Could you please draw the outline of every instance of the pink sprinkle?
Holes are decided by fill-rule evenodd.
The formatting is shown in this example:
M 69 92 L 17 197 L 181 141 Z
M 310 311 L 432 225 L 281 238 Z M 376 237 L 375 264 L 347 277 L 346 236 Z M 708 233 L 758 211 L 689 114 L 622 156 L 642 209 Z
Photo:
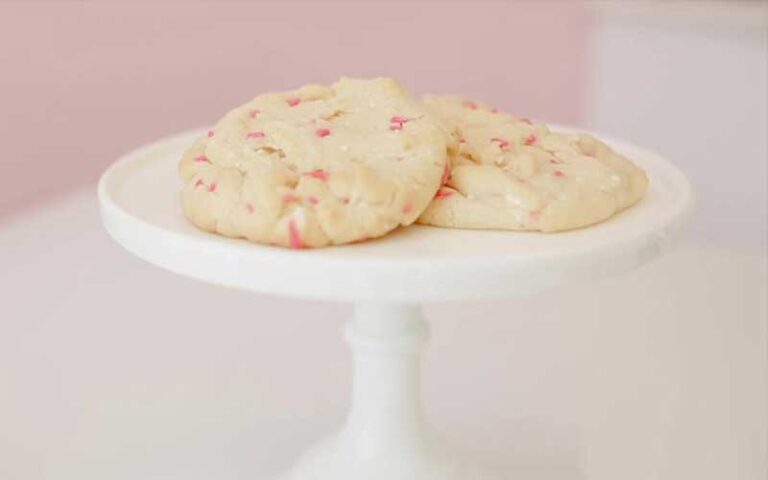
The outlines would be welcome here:
M 441 185 L 445 185 L 448 181 L 451 175 L 451 170 L 450 161 L 448 160 L 445 165 L 441 179 Z
M 214 136 L 214 131 L 211 130 L 207 132 L 207 135 L 209 138 Z
M 532 121 L 528 118 L 524 117 L 519 120 L 519 121 L 530 125 L 532 124 Z
M 301 103 L 301 99 L 297 97 L 293 97 L 286 100 L 287 104 L 291 107 L 294 107 L 300 104 Z
M 246 203 L 244 206 L 246 211 L 250 214 L 253 214 L 255 210 L 252 204 L 250 203 Z
M 557 170 L 552 174 L 557 177 L 564 177 L 565 175 L 562 171 L 558 170 Z
M 204 184 L 203 180 L 202 179 L 198 179 L 194 185 L 196 187 L 203 186 Z
M 493 142 L 497 142 L 499 144 L 499 148 L 503 149 L 507 149 L 509 146 L 509 142 L 506 140 L 498 138 L 493 138 L 489 141 Z
M 317 129 L 315 133 L 320 137 L 322 138 L 327 136 L 331 134 L 331 130 L 327 128 L 319 128 L 321 129 Z
M 538 211 L 533 211 L 529 213 L 530 218 L 534 220 L 538 220 L 540 218 L 541 214 L 541 210 L 536 210 Z
M 453 196 L 454 191 L 446 188 L 440 188 L 437 192 L 435 196 L 435 198 L 440 199 L 446 198 L 451 196 L 452 194 Z
M 285 203 L 290 203 L 295 202 L 298 198 L 297 196 L 291 193 L 287 193 L 282 196 L 282 202 Z
M 256 118 L 261 112 L 260 110 L 256 109 L 252 110 L 249 113 L 250 118 Z
M 314 195 L 308 197 L 308 200 L 311 205 L 316 205 L 319 203 L 319 199 L 315 196 Z
M 217 188 L 217 184 L 214 182 L 209 185 L 208 190 L 210 192 L 215 192 Z
M 390 120 L 390 131 L 399 131 L 403 129 L 404 124 L 410 120 L 408 118 L 400 116 L 393 116 Z
M 478 107 L 476 103 L 476 102 L 468 100 L 464 102 L 464 106 L 472 110 L 476 110 Z
M 318 179 L 322 181 L 328 181 L 329 177 L 329 173 L 322 169 L 318 169 L 311 172 L 304 173 L 305 176 L 307 176 Z
M 554 158 L 550 158 L 549 161 L 550 164 L 560 164 L 561 162 L 557 159 L 553 157 Z
M 465 138 L 461 137 L 459 137 L 458 143 L 461 144 L 467 143 L 466 142 Z
M 524 144 L 529 146 L 535 144 L 537 140 L 536 136 L 533 134 L 531 134 L 527 136 L 524 141 Z
M 200 155 L 194 158 L 195 163 L 196 162 L 201 163 L 210 163 L 209 159 L 204 155 Z
M 260 131 L 256 131 L 258 132 L 250 132 L 246 135 L 246 139 L 258 139 L 265 138 L 265 133 Z
M 303 243 L 297 226 L 294 220 L 292 218 L 289 222 L 290 247 L 296 249 L 301 249 L 305 247 Z
M 413 205 L 410 203 L 406 203 L 403 207 L 402 211 L 404 214 L 408 214 L 412 212 L 413 210 Z
M 490 111 L 495 114 L 498 113 L 498 109 L 496 108 L 492 108 Z

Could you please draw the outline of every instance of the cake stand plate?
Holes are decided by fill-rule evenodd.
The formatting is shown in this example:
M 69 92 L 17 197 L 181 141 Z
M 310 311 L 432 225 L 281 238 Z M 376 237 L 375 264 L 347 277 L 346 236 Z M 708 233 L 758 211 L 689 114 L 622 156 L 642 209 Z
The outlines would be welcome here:
M 103 222 L 110 235 L 128 251 L 157 266 L 207 282 L 259 292 L 303 298 L 354 302 L 354 314 L 345 331 L 353 352 L 354 376 L 351 408 L 346 424 L 335 434 L 308 451 L 280 480 L 502 480 L 446 448 L 424 419 L 420 399 L 420 355 L 428 330 L 419 305 L 424 302 L 477 299 L 529 294 L 564 284 L 622 273 L 652 259 L 668 248 L 684 223 L 694 198 L 685 175 L 659 156 L 639 148 L 598 135 L 618 151 L 633 159 L 646 170 L 651 181 L 648 193 L 638 205 L 601 224 L 571 232 L 552 234 L 446 229 L 421 226 L 406 227 L 376 241 L 316 250 L 289 250 L 230 239 L 196 230 L 182 215 L 179 198 L 181 185 L 175 168 L 182 152 L 203 130 L 163 139 L 126 155 L 103 174 L 98 187 Z

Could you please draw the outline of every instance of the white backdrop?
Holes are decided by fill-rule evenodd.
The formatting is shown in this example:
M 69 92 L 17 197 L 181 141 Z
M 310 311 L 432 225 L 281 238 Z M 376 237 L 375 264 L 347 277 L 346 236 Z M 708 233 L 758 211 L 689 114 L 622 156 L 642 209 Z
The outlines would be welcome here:
M 588 103 L 590 128 L 630 140 L 663 154 L 680 166 L 688 175 L 697 190 L 699 203 L 689 237 L 698 243 L 764 250 L 768 236 L 768 201 L 766 184 L 768 176 L 768 20 L 764 9 L 734 9 L 726 2 L 695 15 L 682 13 L 677 5 L 691 5 L 686 2 L 671 2 L 667 9 L 600 8 L 596 32 L 592 42 L 594 65 Z

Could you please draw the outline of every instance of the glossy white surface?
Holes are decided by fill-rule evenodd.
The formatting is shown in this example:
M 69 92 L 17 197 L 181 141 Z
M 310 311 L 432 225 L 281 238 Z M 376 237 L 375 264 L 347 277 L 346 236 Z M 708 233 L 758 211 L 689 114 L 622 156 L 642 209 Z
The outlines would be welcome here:
M 556 235 L 495 231 L 460 230 L 418 226 L 402 229 L 379 240 L 341 247 L 304 251 L 294 251 L 229 239 L 199 231 L 186 221 L 180 210 L 176 164 L 181 152 L 199 132 L 191 132 L 157 142 L 127 155 L 105 173 L 98 187 L 105 225 L 112 236 L 128 250 L 150 262 L 176 272 L 213 283 L 296 297 L 352 301 L 359 300 L 419 301 L 501 297 L 505 295 L 531 293 L 560 284 L 622 272 L 656 256 L 668 245 L 681 225 L 692 201 L 692 193 L 685 177 L 675 168 L 657 156 L 633 146 L 617 142 L 611 144 L 644 167 L 650 176 L 650 190 L 639 204 L 608 221 L 592 227 Z

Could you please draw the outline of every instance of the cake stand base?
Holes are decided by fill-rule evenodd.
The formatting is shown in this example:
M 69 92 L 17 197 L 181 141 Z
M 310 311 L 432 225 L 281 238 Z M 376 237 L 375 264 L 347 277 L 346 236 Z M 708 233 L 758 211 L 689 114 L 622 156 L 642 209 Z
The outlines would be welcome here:
M 288 474 L 281 476 L 278 480 L 502 480 L 492 474 L 464 461 L 447 447 L 424 419 L 420 396 L 420 358 L 424 343 L 428 336 L 428 327 L 418 306 L 386 303 L 356 303 L 353 319 L 347 325 L 346 336 L 353 353 L 354 372 L 351 409 L 346 424 L 341 431 L 308 451 Z

